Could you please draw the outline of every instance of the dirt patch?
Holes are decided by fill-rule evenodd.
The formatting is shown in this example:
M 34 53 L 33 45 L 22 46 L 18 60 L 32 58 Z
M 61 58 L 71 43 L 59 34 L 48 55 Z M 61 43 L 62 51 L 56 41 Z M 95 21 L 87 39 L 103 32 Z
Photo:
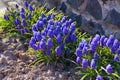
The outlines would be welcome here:
M 63 70 L 62 64 L 57 64 L 57 66 L 55 66 L 51 64 L 47 65 L 43 63 L 38 64 L 40 65 L 34 66 L 28 66 L 31 62 L 35 60 L 35 56 L 33 55 L 28 55 L 28 53 L 26 51 L 27 48 L 26 44 L 22 43 L 18 40 L 17 41 L 9 39 L 10 38 L 2 38 L 4 39 L 0 39 L 0 80 L 77 80 L 76 76 L 72 73 L 74 73 L 74 69 L 71 68 L 67 70 Z

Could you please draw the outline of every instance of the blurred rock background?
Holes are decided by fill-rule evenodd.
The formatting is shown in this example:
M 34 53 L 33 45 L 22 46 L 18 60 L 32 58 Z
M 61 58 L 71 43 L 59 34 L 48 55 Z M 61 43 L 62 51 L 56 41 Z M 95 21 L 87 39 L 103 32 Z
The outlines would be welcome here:
M 82 30 L 83 31 L 85 31 L 91 34 L 97 34 L 95 33 L 103 34 L 107 35 L 114 34 L 116 38 L 120 39 L 120 8 L 120 0 L 34 0 L 30 1 L 32 0 L 26 0 L 33 4 L 34 4 L 38 6 L 45 5 L 47 9 L 51 9 L 55 7 L 57 11 L 61 11 L 70 18 L 71 18 L 75 21 L 77 21 L 78 25 Z M 13 4 L 16 2 L 16 3 L 20 4 L 25 0 L 0 0 L 1 1 L 0 4 L 1 4 L 1 2 L 6 6 Z M 0 6 L 3 6 L 3 4 L 1 5 Z

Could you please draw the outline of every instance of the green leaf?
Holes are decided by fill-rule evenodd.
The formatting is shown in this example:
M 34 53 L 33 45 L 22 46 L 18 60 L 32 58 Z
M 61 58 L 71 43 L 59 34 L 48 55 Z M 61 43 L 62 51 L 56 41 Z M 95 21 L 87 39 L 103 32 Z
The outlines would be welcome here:
M 88 75 L 89 74 L 85 74 L 81 79 L 81 80 L 85 80 L 85 79 Z

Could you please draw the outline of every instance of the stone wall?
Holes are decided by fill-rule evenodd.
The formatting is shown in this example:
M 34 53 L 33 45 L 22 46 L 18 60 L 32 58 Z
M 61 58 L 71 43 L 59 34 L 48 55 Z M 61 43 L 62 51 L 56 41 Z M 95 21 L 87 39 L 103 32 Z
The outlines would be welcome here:
M 47 5 L 45 6 L 49 9 L 53 9 L 52 8 L 56 7 L 57 10 L 61 11 L 66 15 L 74 20 L 78 23 L 80 28 L 85 31 L 91 34 L 95 34 L 98 33 L 107 35 L 114 34 L 116 38 L 120 39 L 120 9 L 120 0 L 32 0 L 32 2 L 33 2 L 40 6 L 43 5 Z M 22 0 L 18 0 L 16 1 L 20 1 Z M 27 0 L 29 1 L 31 0 Z
M 50 9 L 54 7 L 58 8 L 57 9 L 57 10 L 61 10 L 63 12 L 67 15 L 74 20 L 76 20 L 82 30 L 86 31 L 92 34 L 98 33 L 107 35 L 114 34 L 116 38 L 120 39 L 120 10 L 120 0 L 46 0 L 46 7 Z

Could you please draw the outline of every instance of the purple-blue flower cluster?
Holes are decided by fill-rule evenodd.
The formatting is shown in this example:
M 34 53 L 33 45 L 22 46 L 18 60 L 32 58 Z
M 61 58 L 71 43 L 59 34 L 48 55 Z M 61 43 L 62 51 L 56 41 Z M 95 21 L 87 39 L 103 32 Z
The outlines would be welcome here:
M 64 17 L 60 20 L 56 21 L 54 20 L 56 15 L 53 13 L 51 16 L 50 14 L 46 16 L 44 13 L 41 13 L 41 15 L 36 23 L 37 24 L 35 24 L 32 26 L 33 36 L 30 41 L 30 46 L 35 50 L 42 50 L 44 54 L 48 55 L 48 56 L 52 55 L 52 50 L 54 50 L 57 56 L 62 56 L 64 53 L 64 46 L 68 43 L 72 43 L 76 42 L 76 35 L 74 31 L 75 31 L 75 27 L 74 23 L 70 20 L 66 20 L 68 19 L 65 17 Z M 67 55 L 70 54 L 70 49 L 68 48 L 65 52 Z
M 76 57 L 76 62 L 79 63 L 81 63 L 83 69 L 85 69 L 89 66 L 92 68 L 90 69 L 94 69 L 98 66 L 97 63 L 98 61 L 104 54 L 99 54 L 99 52 L 97 52 L 98 47 L 104 48 L 105 47 L 109 49 L 109 51 L 114 57 L 113 61 L 118 62 L 119 62 L 120 58 L 120 45 L 118 40 L 113 37 L 115 36 L 111 35 L 108 37 L 110 38 L 108 38 L 104 36 L 105 35 L 101 36 L 97 34 L 96 33 L 95 37 L 91 38 L 89 42 L 87 42 L 87 41 L 83 39 L 79 44 L 77 48 L 76 47 L 76 52 L 75 52 L 77 59 Z M 105 71 L 110 74 L 113 73 L 112 65 L 108 64 L 106 67 Z M 103 80 L 103 79 L 99 74 L 96 78 L 96 80 Z M 92 57 L 87 59 L 88 58 L 84 57 L 88 55 L 92 55 Z M 116 52 L 118 54 L 115 54 Z M 113 52 L 114 54 L 112 54 Z M 100 55 L 100 58 L 99 57 Z
M 20 8 L 18 4 L 15 5 L 15 9 L 18 9 L 15 11 L 19 11 L 19 16 L 16 17 L 13 22 L 16 28 L 21 34 L 28 33 L 29 32 L 28 25 L 29 27 L 27 20 L 28 20 L 32 19 L 32 15 L 31 14 L 33 10 L 32 5 L 30 4 L 26 1 L 24 1 L 24 4 L 25 8 L 21 7 Z M 4 17 L 5 20 L 10 20 L 8 16 L 8 15 L 5 14 Z M 29 14 L 26 14 L 26 8 L 27 10 L 28 8 L 27 12 L 29 9 L 29 13 L 28 11 Z M 14 14 L 13 13 L 13 15 L 14 15 Z

